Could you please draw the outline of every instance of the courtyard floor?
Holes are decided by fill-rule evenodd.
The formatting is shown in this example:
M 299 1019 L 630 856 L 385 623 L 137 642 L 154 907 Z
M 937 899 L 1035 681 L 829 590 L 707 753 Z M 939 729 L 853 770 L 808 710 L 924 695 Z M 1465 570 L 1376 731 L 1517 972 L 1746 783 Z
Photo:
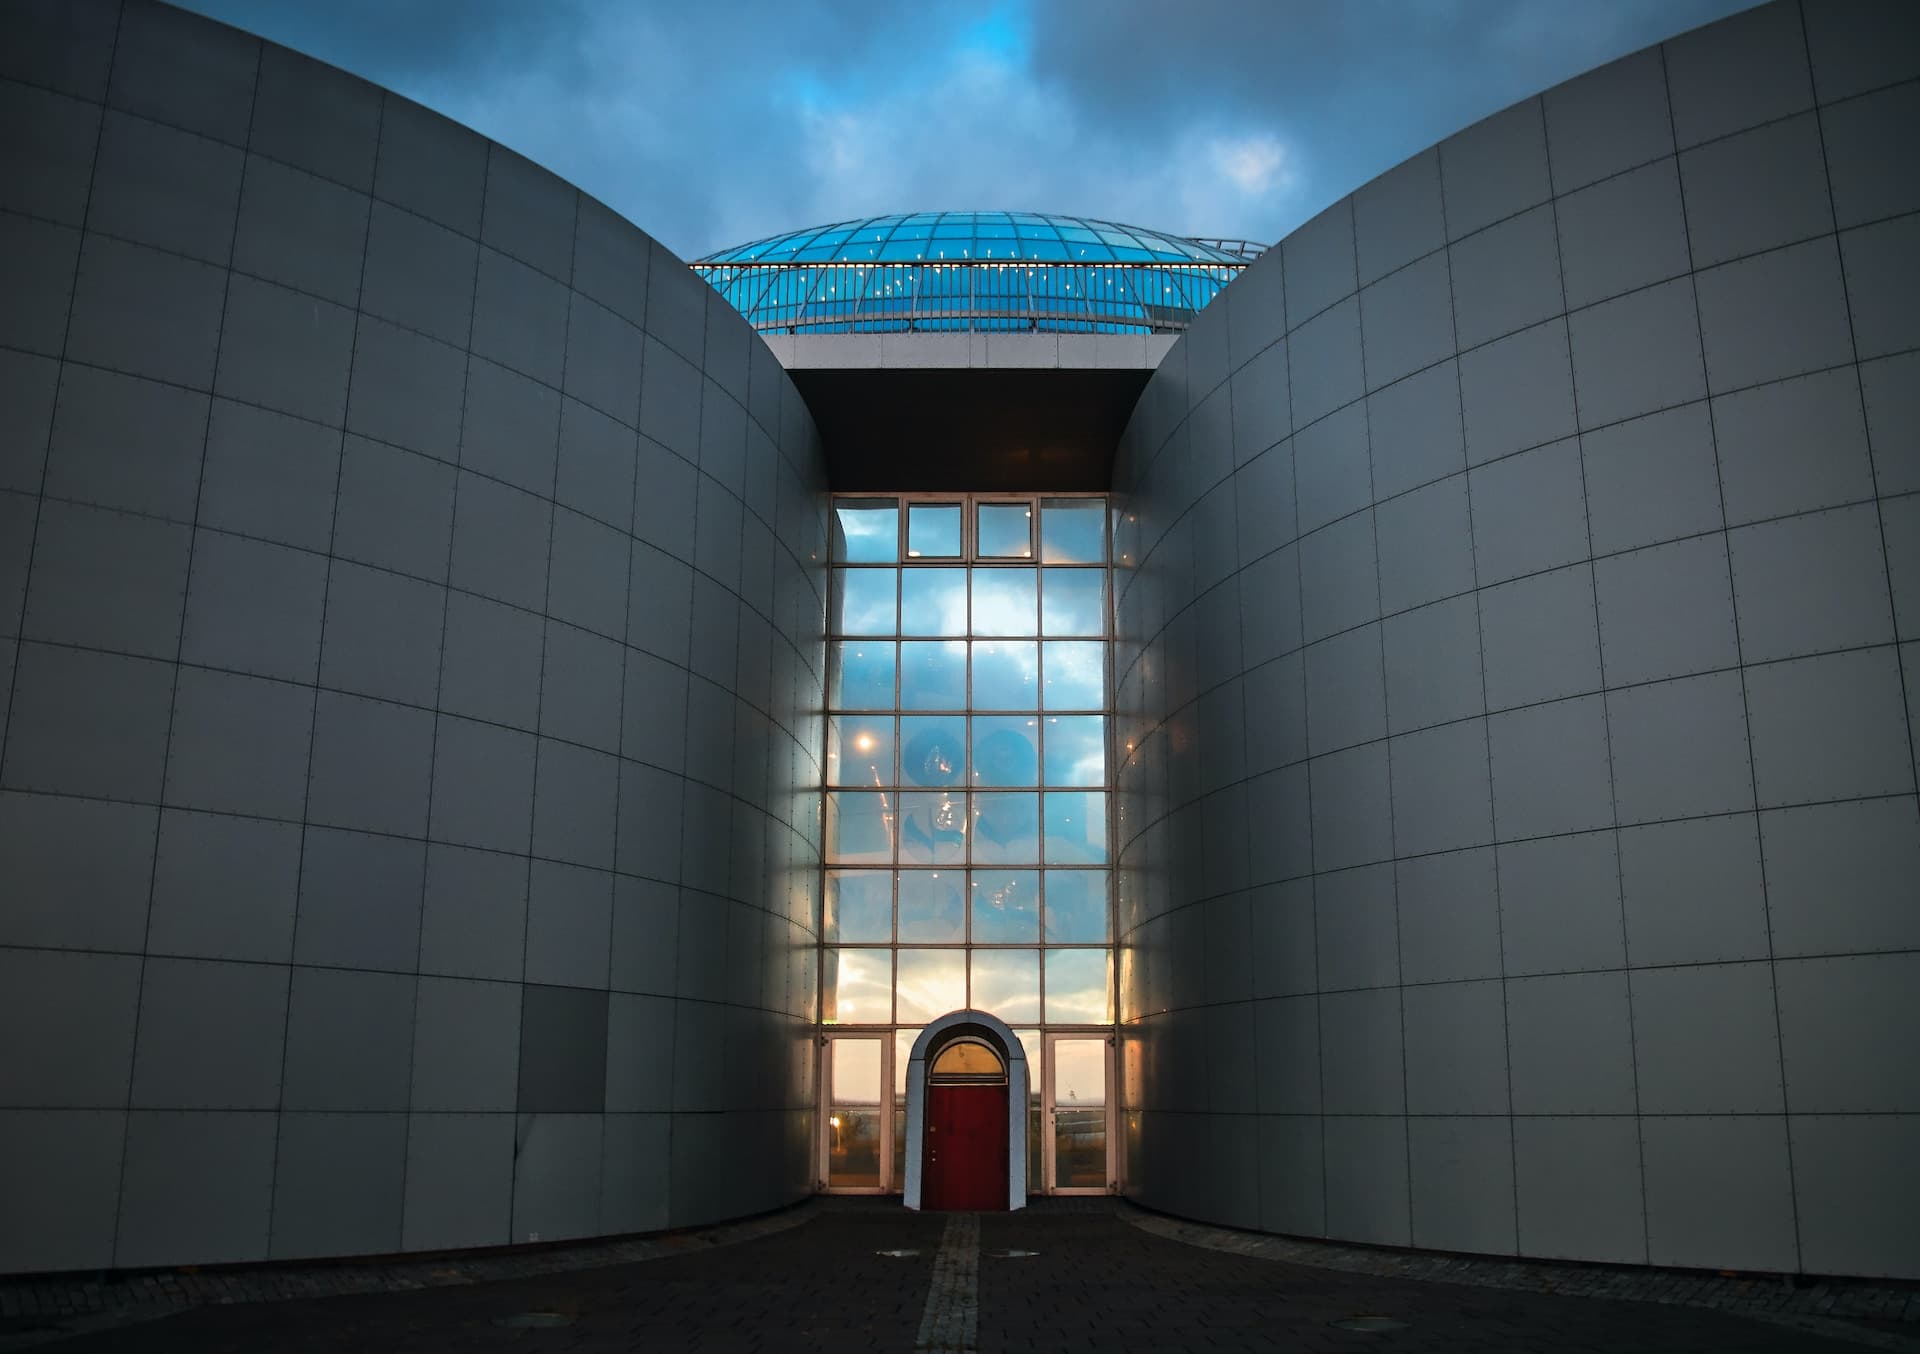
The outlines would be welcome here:
M 1796 1287 L 1780 1279 L 1470 1259 L 1290 1241 L 1180 1223 L 1107 1199 L 1041 1201 L 1016 1214 L 914 1214 L 891 1200 L 827 1199 L 733 1226 L 634 1241 L 348 1265 L 286 1266 L 0 1281 L 0 1352 L 39 1347 L 64 1354 L 256 1351 L 819 1351 L 1232 1350 L 1420 1352 L 1739 1351 L 1813 1354 L 1874 1348 L 1920 1354 L 1920 1285 L 1829 1283 Z

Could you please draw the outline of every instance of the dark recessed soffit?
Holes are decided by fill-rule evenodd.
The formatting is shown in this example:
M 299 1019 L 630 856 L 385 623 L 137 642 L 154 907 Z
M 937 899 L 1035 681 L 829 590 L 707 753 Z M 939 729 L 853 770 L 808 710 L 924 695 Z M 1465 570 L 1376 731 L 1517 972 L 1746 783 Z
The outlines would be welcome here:
M 804 397 L 820 431 L 833 491 L 1104 492 L 1110 487 L 1115 447 L 1151 373 L 1146 370 L 1072 369 L 800 369 L 788 373 Z

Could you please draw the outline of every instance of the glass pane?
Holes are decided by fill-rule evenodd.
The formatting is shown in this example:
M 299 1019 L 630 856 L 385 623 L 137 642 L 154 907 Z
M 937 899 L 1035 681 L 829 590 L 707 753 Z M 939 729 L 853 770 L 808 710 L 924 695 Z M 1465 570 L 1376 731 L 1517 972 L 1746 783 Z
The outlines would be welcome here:
M 1099 949 L 1067 949 L 1046 951 L 1046 985 L 1045 1018 L 1050 1024 L 1105 1024 L 1111 1021 L 1110 966 L 1108 952 Z
M 893 873 L 889 870 L 829 870 L 826 875 L 823 929 L 823 940 L 827 943 L 888 943 L 891 939 Z
M 967 593 L 967 571 L 963 568 L 915 568 L 902 571 L 901 632 L 910 635 L 965 636 L 968 626 Z
M 835 562 L 858 563 L 894 563 L 897 557 L 898 539 L 898 512 L 896 501 L 891 499 L 836 500 L 832 525 L 832 557 Z
M 1050 635 L 1103 635 L 1103 570 L 1082 568 L 1050 568 L 1043 570 L 1042 603 L 1043 633 Z
M 964 872 L 957 869 L 945 871 L 907 870 L 900 872 L 898 902 L 898 942 L 957 943 L 964 940 L 965 913 Z
M 829 949 L 823 952 L 821 1001 L 823 1022 L 830 1024 L 885 1024 L 891 1017 L 891 951 L 883 949 Z
M 899 1019 L 912 1022 L 927 1022 L 965 1006 L 965 950 L 957 949 L 902 949 L 898 951 L 897 1003 Z
M 1004 1076 L 1006 1069 L 998 1053 L 984 1044 L 970 1039 L 964 1039 L 949 1044 L 937 1054 L 929 1066 L 929 1075 L 981 1077 Z M 974 1004 L 975 1009 L 990 1009 L 978 1006 L 977 1000 Z
M 894 1093 L 899 1102 L 904 1105 L 907 1088 L 912 1047 L 921 1031 L 917 1028 L 901 1028 L 895 1030 Z M 897 1184 L 905 1177 L 896 1177 Z
M 1106 1048 L 1104 1040 L 1058 1040 L 1053 1043 L 1055 1125 L 1055 1188 L 1104 1188 L 1107 1184 L 1106 1120 Z
M 891 569 L 837 569 L 833 571 L 832 601 L 828 620 L 830 632 L 839 635 L 890 635 L 894 633 L 896 620 L 896 571 Z
M 1045 932 L 1048 943 L 1106 944 L 1109 938 L 1106 875 L 1105 871 L 1051 870 L 1045 874 Z
M 961 793 L 928 792 L 900 794 L 900 862 L 925 865 L 959 863 L 964 857 L 966 830 L 966 795 Z
M 970 885 L 972 920 L 971 940 L 975 944 L 1035 944 L 1039 937 L 1039 874 L 1029 870 L 975 870 Z
M 1014 1031 L 1022 1046 L 1027 1066 L 1029 1117 L 1028 1156 L 1028 1173 L 1029 1191 L 1037 1193 L 1043 1189 L 1042 1119 L 1042 1053 L 1043 1041 L 1039 1030 L 1024 1029 Z
M 1021 1029 L 1014 1032 L 1020 1042 L 1027 1065 L 1030 1094 L 1037 1100 L 1040 1095 L 1042 1084 L 1042 1054 L 1043 1040 L 1040 1031 L 1033 1029 Z
M 1038 648 L 1035 641 L 979 641 L 973 645 L 973 675 L 972 704 L 975 709 L 998 709 L 1031 710 L 1037 708 L 1038 676 Z
M 934 788 L 961 784 L 965 777 L 966 719 L 960 715 L 908 715 L 900 720 L 900 776 L 902 785 Z
M 1003 787 L 1036 786 L 1039 782 L 1038 716 L 1030 715 L 1002 715 L 998 716 L 975 716 L 972 721 L 971 783 L 980 786 Z
M 1043 563 L 1100 563 L 1104 560 L 1105 502 L 1099 499 L 1068 500 L 1043 500 L 1041 507 L 1041 557 Z
M 825 857 L 831 863 L 856 864 L 892 864 L 892 796 L 876 792 L 832 791 L 827 794 L 825 822 Z
M 973 634 L 981 636 L 1019 636 L 1037 634 L 1035 570 L 1010 568 L 990 568 L 973 570 Z
M 1093 865 L 1108 863 L 1106 795 L 1095 792 L 1056 792 L 1044 796 L 1044 822 L 1043 861 L 1048 864 Z
M 882 788 L 893 783 L 894 720 L 890 717 L 875 715 L 841 715 L 829 719 L 827 746 L 827 784 Z
M 836 1106 L 862 1106 L 879 1105 L 881 1098 L 881 1042 L 877 1039 L 836 1039 L 831 1040 L 830 1103 Z
M 976 528 L 976 556 L 983 558 L 1031 558 L 1031 508 L 1027 503 L 978 504 Z
M 1104 717 L 1096 715 L 1047 716 L 1045 731 L 1044 783 L 1051 786 L 1097 786 L 1105 783 Z
M 992 793 L 973 795 L 973 861 L 985 865 L 1013 864 L 1028 865 L 1036 863 L 1038 856 L 1038 796 L 1033 794 Z
M 961 504 L 910 504 L 908 508 L 908 557 L 952 557 L 961 555 Z
M 905 1179 L 905 1158 L 907 1102 L 907 1085 L 912 1047 L 921 1030 L 915 1028 L 907 1028 L 894 1031 L 894 1081 L 892 1097 L 894 1121 L 892 1185 L 897 1190 L 903 1187 Z
M 1096 710 L 1105 708 L 1104 659 L 1104 644 L 1098 641 L 1048 640 L 1041 645 L 1045 675 L 1044 707 L 1051 710 Z
M 836 1107 L 829 1110 L 828 1121 L 828 1184 L 835 1188 L 879 1188 L 881 1118 L 879 1109 L 844 1109 Z
M 1107 1047 L 1105 1037 L 1097 1038 L 1061 1038 L 1054 1041 L 1052 1047 L 1053 1056 L 1054 1095 L 1056 1108 L 1074 1107 L 1103 1108 L 1108 1104 L 1107 1083 Z M 876 1068 L 875 1079 L 876 1099 L 878 1078 Z
M 1040 1019 L 1039 952 L 1030 950 L 978 950 L 971 954 L 972 974 L 970 1006 L 1009 1021 L 1030 1021 Z
M 837 643 L 833 646 L 832 665 L 833 679 L 828 698 L 831 707 L 842 709 L 893 709 L 895 696 L 895 646 L 890 643 L 856 641 Z
M 930 709 L 963 710 L 966 706 L 966 669 L 967 647 L 965 641 L 914 641 L 901 644 L 900 663 L 901 667 L 900 696 L 902 709 Z

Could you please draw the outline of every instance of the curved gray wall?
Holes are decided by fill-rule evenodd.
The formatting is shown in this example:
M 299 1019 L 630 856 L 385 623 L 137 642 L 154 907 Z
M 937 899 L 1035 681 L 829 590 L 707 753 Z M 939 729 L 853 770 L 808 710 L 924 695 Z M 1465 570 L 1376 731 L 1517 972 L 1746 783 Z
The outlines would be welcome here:
M 0 1271 L 131 1266 L 468 1246 L 659 1228 L 766 1210 L 808 1191 L 824 478 L 813 427 L 791 383 L 741 318 L 651 239 L 531 163 L 407 101 L 252 37 L 145 0 L 30 0 L 0 12 L 0 698 Z
M 1122 998 L 1130 1189 L 1143 1203 L 1244 1227 L 1419 1247 L 1690 1266 L 1920 1275 L 1920 834 L 1912 728 L 1920 708 L 1920 184 L 1911 160 L 1920 120 L 1920 18 L 1909 4 L 1799 4 L 1784 0 L 1617 62 L 1471 127 L 1345 198 L 1271 251 L 1202 316 L 1150 383 L 1120 451 L 1118 501 Z

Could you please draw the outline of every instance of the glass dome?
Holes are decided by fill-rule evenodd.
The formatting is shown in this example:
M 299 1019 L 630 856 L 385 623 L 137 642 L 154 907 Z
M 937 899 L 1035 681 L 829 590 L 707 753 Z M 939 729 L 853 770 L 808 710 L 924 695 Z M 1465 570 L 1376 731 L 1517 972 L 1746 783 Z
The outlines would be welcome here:
M 690 264 L 762 332 L 904 332 L 908 331 L 1177 332 L 1255 257 L 1259 249 L 1221 241 L 1205 242 L 1105 221 L 1049 214 L 977 211 L 892 215 L 807 228 L 720 251 Z

